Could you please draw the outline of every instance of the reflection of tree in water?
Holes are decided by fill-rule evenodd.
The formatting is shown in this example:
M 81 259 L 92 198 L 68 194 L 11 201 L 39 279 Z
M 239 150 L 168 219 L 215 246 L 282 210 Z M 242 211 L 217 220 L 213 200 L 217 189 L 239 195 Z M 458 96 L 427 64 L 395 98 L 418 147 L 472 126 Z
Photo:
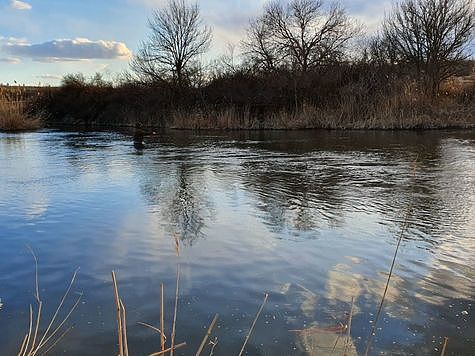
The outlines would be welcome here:
M 206 194 L 206 186 L 205 171 L 191 161 L 186 159 L 173 165 L 175 169 L 171 169 L 170 164 L 163 162 L 166 166 L 161 165 L 155 166 L 144 166 L 144 169 L 149 170 L 143 174 L 146 180 L 142 183 L 141 188 L 143 194 L 147 200 L 154 208 L 154 214 L 158 215 L 159 220 L 164 222 L 165 228 L 170 235 L 177 234 L 183 242 L 190 245 L 198 238 L 204 236 L 202 230 L 206 225 L 206 220 L 212 219 L 213 213 L 213 206 Z M 156 174 L 162 169 L 168 173 L 165 175 Z
M 259 200 L 258 207 L 264 214 L 264 218 L 272 230 L 279 232 L 286 230 L 308 231 L 318 229 L 325 222 L 331 222 L 337 226 L 342 216 L 344 196 L 339 183 L 344 180 L 344 172 L 336 166 L 317 166 L 306 158 L 300 158 L 297 162 L 286 159 L 282 159 L 277 156 L 265 161 L 247 162 L 243 165 L 248 172 L 244 177 L 246 188 L 254 192 Z

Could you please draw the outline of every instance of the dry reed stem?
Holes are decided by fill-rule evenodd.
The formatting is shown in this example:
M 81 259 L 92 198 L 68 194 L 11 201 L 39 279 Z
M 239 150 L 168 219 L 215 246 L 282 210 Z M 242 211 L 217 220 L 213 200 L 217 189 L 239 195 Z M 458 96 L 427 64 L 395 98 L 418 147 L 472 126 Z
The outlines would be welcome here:
M 72 307 L 66 316 L 63 320 L 56 328 L 51 334 L 48 338 L 38 345 L 38 346 L 30 356 L 34 356 L 41 348 L 47 344 L 49 340 L 51 340 L 66 322 L 74 311 L 78 305 L 82 297 L 82 293 L 81 293 Z
M 115 273 L 116 272 L 112 271 L 112 278 L 114 290 L 114 294 L 117 311 L 117 316 L 118 334 L 119 350 L 119 354 L 120 356 L 124 356 L 123 339 L 122 322 L 121 315 L 120 300 Z
M 39 290 L 39 283 L 38 264 L 38 260 L 36 255 L 32 249 L 29 245 L 26 245 L 33 257 L 35 262 L 35 289 L 36 293 L 35 296 L 38 302 L 40 301 Z
M 73 327 L 72 326 L 68 328 L 56 339 L 56 341 L 41 355 L 47 355 L 62 339 L 71 331 Z
M 383 306 L 387 293 L 392 276 L 400 245 L 407 229 L 409 221 L 409 217 L 412 210 L 412 206 L 410 206 L 406 214 L 404 221 L 398 240 L 394 254 L 383 294 L 378 309 L 368 340 L 365 352 L 365 356 L 368 356 L 372 341 L 376 333 L 376 329 L 383 307 Z
M 161 351 L 154 353 L 153 353 L 148 356 L 157 356 L 164 355 L 169 352 L 171 352 L 179 348 L 183 347 L 187 345 L 186 342 L 184 342 L 179 344 L 178 344 L 173 347 L 171 347 L 162 351 Z
M 197 352 L 196 351 L 196 356 L 200 356 L 200 355 L 204 348 L 209 337 L 210 337 L 211 333 L 214 328 L 217 321 L 219 317 L 219 314 L 215 314 L 215 315 L 203 339 Z
M 445 356 L 447 346 L 448 342 L 448 337 L 445 337 L 444 340 L 443 348 L 442 349 L 441 356 Z
M 129 356 L 128 347 L 127 329 L 126 326 L 126 312 L 125 307 L 123 303 L 122 299 L 120 299 L 120 303 L 122 314 L 122 321 L 121 319 L 123 330 L 124 350 L 124 352 L 125 356 Z
M 71 279 L 70 283 L 59 304 L 45 332 L 39 342 L 38 346 L 31 355 L 35 355 L 39 351 L 41 347 L 45 346 L 48 341 L 55 335 L 68 319 L 79 303 L 82 297 L 81 293 L 75 303 L 66 316 L 54 331 L 48 337 L 48 334 L 52 327 L 71 289 L 75 281 L 79 268 L 75 270 L 75 271 Z M 39 308 L 39 314 L 41 314 L 42 301 L 40 301 Z
M 38 309 L 36 315 L 36 321 L 33 331 L 33 322 L 34 316 L 33 308 L 30 304 L 30 313 L 29 330 L 21 346 L 19 354 L 21 356 L 35 356 L 42 348 L 46 346 L 51 339 L 56 335 L 69 318 L 81 299 L 82 293 L 78 298 L 67 314 L 51 334 L 50 332 L 63 305 L 75 281 L 79 268 L 75 270 L 75 271 L 69 285 L 64 294 L 56 310 L 43 335 L 37 343 L 41 322 L 41 318 L 43 307 L 43 302 L 40 297 L 39 286 L 38 259 L 31 247 L 27 246 L 33 257 L 35 262 L 35 298 L 38 304 Z M 65 332 L 57 339 L 53 343 L 47 350 L 51 350 L 64 336 L 67 333 Z
M 165 319 L 164 314 L 165 311 L 164 306 L 164 285 L 165 284 L 161 283 L 160 291 L 160 329 L 164 332 L 161 332 L 161 351 L 165 351 L 165 348 L 166 337 L 164 333 L 166 331 L 164 330 L 165 326 L 164 319 Z
M 26 336 L 26 342 L 24 347 L 22 343 L 21 351 L 19 353 L 20 356 L 26 355 L 26 353 L 28 349 L 30 339 L 32 331 L 33 317 L 33 311 L 32 306 L 30 303 L 29 312 L 29 327 L 28 332 Z
M 162 336 L 166 338 L 166 337 L 159 328 L 157 328 L 149 324 L 142 322 L 138 322 L 137 324 L 141 325 L 150 329 L 158 333 Z
M 170 356 L 173 356 L 174 352 L 175 341 L 176 329 L 176 323 L 178 306 L 179 296 L 179 290 L 180 270 L 180 266 L 179 262 L 177 266 L 176 285 L 175 301 L 174 312 L 173 323 L 172 328 L 171 341 L 171 345 Z
M 37 336 L 38 336 L 39 327 L 41 318 L 42 308 L 43 304 L 41 300 L 39 302 L 37 316 L 35 330 L 33 337 L 32 346 L 32 350 L 35 350 Z M 46 336 L 48 329 L 45 333 Z M 41 340 L 40 343 L 41 345 Z
M 267 301 L 268 297 L 268 293 L 266 293 L 262 304 L 261 305 L 254 319 L 250 329 L 246 337 L 243 345 L 240 351 L 239 356 L 241 356 L 243 353 L 247 344 L 252 333 L 256 323 Z
M 21 345 L 20 352 L 19 350 L 18 356 L 21 356 L 22 355 L 25 348 L 26 348 L 26 344 L 28 336 L 28 334 L 26 334 Z
M 350 313 L 347 326 L 347 338 L 345 343 L 344 352 L 344 356 L 347 356 L 348 348 L 350 347 L 351 341 L 351 330 L 353 313 L 354 305 L 354 297 L 352 297 L 350 312 Z

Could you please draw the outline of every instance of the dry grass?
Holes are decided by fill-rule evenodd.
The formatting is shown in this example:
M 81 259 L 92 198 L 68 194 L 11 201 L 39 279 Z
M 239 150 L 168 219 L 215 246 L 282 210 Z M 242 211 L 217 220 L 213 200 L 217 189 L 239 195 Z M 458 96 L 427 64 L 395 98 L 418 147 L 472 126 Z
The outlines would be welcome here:
M 33 117 L 28 113 L 27 106 L 27 100 L 26 93 L 20 88 L 4 88 L 0 87 L 0 130 L 5 131 L 17 131 L 34 130 L 41 127 L 42 121 L 40 117 Z
M 178 129 L 214 129 L 223 130 L 260 129 L 333 129 L 431 129 L 454 128 L 475 128 L 475 82 L 463 81 L 452 79 L 445 83 L 440 95 L 436 98 L 432 98 L 421 92 L 415 83 L 407 83 L 391 94 L 383 93 L 376 95 L 370 96 L 365 88 L 358 84 L 351 85 L 344 89 L 338 99 L 334 102 L 318 106 L 308 102 L 301 103 L 297 110 L 286 110 L 282 109 L 271 112 L 260 118 L 252 114 L 249 107 L 240 110 L 235 107 L 230 107 L 222 109 L 196 110 L 177 110 L 172 113 L 170 127 Z

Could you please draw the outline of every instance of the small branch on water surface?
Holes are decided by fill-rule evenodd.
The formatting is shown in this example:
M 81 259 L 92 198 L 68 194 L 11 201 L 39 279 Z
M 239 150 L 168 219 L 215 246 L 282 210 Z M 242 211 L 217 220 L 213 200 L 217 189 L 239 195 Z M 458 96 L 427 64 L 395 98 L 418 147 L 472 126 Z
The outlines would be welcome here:
M 215 314 L 215 315 L 203 339 L 197 352 L 196 351 L 196 356 L 200 356 L 200 355 L 204 348 L 206 344 L 206 342 L 210 336 L 213 329 L 218 319 L 219 315 L 220 314 Z
M 242 355 L 244 352 L 246 346 L 252 333 L 256 323 L 268 299 L 268 293 L 266 293 L 262 304 L 259 309 L 248 333 L 246 337 L 243 345 L 239 354 L 239 356 L 243 356 Z

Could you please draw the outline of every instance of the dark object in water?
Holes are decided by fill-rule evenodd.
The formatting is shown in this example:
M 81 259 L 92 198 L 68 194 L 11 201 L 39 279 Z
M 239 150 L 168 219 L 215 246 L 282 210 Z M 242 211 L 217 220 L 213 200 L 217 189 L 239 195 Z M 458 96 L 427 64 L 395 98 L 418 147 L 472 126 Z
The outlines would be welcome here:
M 145 144 L 143 140 L 145 135 L 145 133 L 142 129 L 140 124 L 137 124 L 135 128 L 135 131 L 133 139 L 134 141 L 134 147 L 137 149 L 143 149 L 145 148 Z

